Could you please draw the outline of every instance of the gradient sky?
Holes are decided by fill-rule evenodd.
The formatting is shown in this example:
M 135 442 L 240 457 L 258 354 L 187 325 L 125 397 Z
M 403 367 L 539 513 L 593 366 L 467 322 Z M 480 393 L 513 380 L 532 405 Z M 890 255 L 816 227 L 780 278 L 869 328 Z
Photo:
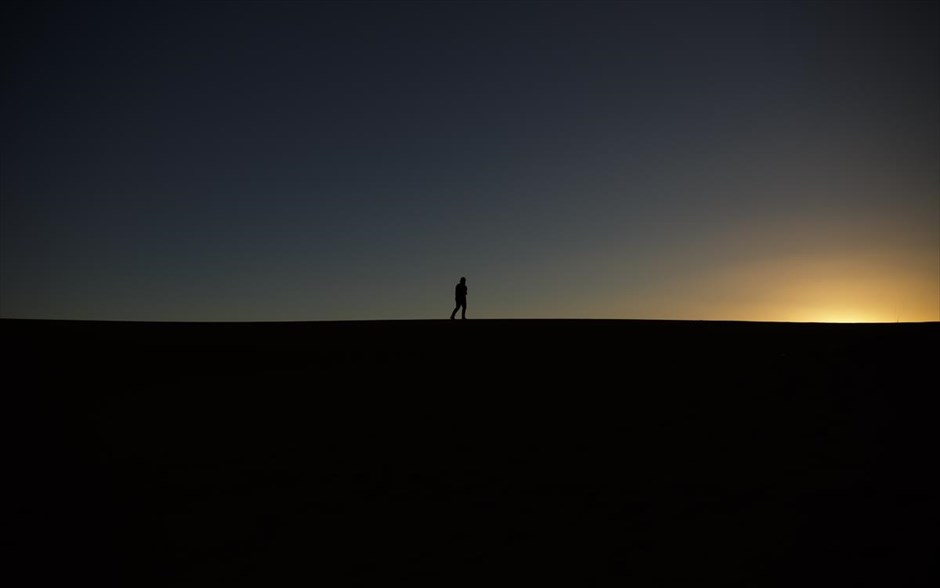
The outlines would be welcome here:
M 806 321 L 937 321 L 940 313 L 940 10 L 936 2 L 459 2 L 46 2 L 2 3 L 2 126 L 0 130 L 0 314 L 6 318 L 235 321 L 447 318 L 453 306 L 453 287 L 460 276 L 468 277 L 470 318 L 605 318 Z

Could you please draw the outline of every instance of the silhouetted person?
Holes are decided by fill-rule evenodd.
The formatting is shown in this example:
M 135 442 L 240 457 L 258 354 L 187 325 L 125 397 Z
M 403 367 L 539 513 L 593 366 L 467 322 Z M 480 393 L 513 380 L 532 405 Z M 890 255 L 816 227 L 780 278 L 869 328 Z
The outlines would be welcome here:
M 466 278 L 461 276 L 459 283 L 455 286 L 455 297 L 456 305 L 451 315 L 450 319 L 453 320 L 459 308 L 461 311 L 461 319 L 465 319 L 467 304 L 467 293 Z

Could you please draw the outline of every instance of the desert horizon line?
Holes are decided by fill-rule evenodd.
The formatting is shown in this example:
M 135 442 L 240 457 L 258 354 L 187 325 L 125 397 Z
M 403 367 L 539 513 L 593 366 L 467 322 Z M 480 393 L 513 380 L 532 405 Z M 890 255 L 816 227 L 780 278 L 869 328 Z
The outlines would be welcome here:
M 215 319 L 195 320 L 123 319 L 107 319 L 81 318 L 75 319 L 31 317 L 0 317 L 0 321 L 5 322 L 87 323 L 152 324 L 224 324 L 228 325 L 249 324 L 304 324 L 339 323 L 451 322 L 446 318 L 371 318 L 349 319 L 277 319 L 219 320 Z M 824 321 L 717 319 L 634 318 L 532 317 L 495 317 L 466 319 L 471 322 L 610 322 L 710 323 L 763 324 L 823 325 L 883 325 L 906 324 L 940 324 L 940 320 L 854 321 Z

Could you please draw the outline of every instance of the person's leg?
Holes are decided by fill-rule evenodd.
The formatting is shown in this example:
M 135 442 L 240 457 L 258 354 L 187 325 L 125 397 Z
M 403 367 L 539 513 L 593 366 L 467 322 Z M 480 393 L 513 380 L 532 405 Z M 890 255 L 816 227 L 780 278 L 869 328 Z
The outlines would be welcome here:
M 458 309 L 460 308 L 460 306 L 459 302 L 458 302 L 451 314 L 450 319 L 452 320 L 454 319 Z
M 462 300 L 464 301 L 461 301 L 461 317 L 462 319 L 466 319 L 466 313 L 467 305 L 466 300 Z

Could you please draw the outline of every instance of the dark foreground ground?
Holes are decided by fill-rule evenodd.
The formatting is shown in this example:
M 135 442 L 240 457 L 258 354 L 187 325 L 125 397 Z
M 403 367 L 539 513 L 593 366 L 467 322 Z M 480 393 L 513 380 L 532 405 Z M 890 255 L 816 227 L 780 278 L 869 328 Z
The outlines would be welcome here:
M 15 491 L 7 506 L 13 560 L 28 574 L 18 586 L 64 578 L 71 585 L 161 586 L 606 585 L 631 586 L 932 586 L 937 498 L 934 412 L 927 411 L 935 387 L 940 325 L 830 325 L 633 321 L 430 321 L 270 324 L 159 324 L 6 321 L 2 323 L 4 390 L 8 434 L 4 488 Z

